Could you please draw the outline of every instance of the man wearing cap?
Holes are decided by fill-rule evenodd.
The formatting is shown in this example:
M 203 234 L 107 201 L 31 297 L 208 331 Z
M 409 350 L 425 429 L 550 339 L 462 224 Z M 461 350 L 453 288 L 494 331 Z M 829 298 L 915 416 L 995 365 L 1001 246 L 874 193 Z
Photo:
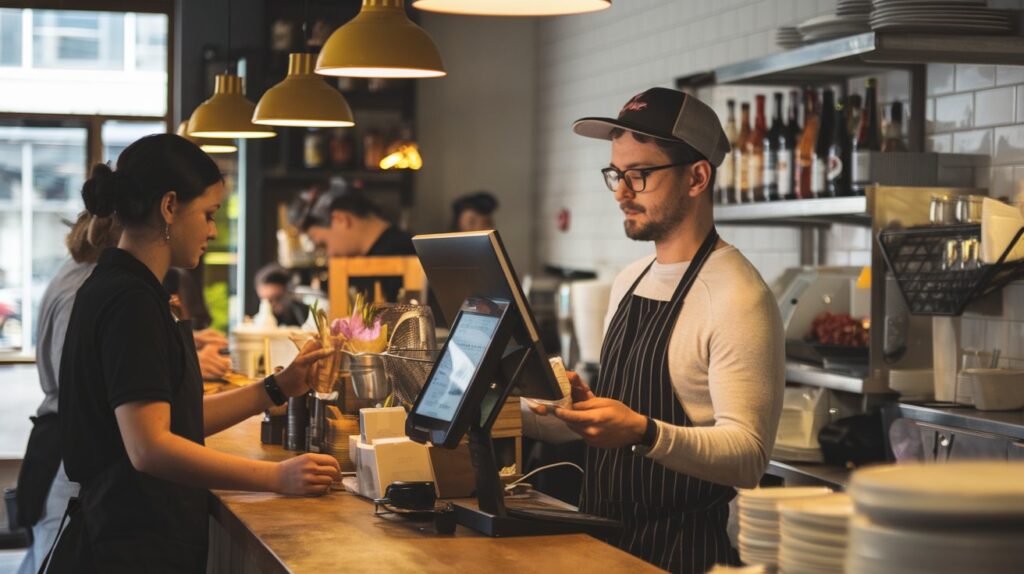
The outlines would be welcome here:
M 630 239 L 654 242 L 655 254 L 629 265 L 614 281 L 601 356 L 600 375 L 591 387 L 572 374 L 573 408 L 554 411 L 588 443 L 581 511 L 623 521 L 623 534 L 609 542 L 662 568 L 676 572 L 704 572 L 714 564 L 739 564 L 726 532 L 728 505 L 738 487 L 755 488 L 768 462 L 779 420 L 784 384 L 783 330 L 776 301 L 756 270 L 736 248 L 719 239 L 714 226 L 712 192 L 715 170 L 730 149 L 716 113 L 695 97 L 673 90 L 655 87 L 632 98 L 615 118 L 584 118 L 574 123 L 575 134 L 612 141 L 611 163 L 601 173 L 624 215 L 624 231 Z

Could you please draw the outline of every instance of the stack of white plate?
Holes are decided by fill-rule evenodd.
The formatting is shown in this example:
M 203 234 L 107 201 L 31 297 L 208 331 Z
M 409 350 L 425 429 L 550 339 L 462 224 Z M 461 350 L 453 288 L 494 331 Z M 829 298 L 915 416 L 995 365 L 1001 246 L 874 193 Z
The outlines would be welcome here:
M 811 487 L 783 488 L 762 488 L 739 491 L 737 503 L 739 511 L 739 533 L 738 538 L 740 558 L 747 565 L 760 564 L 770 566 L 778 565 L 778 551 L 780 538 L 779 529 L 779 514 L 777 506 L 780 501 L 816 497 L 831 493 L 830 489 L 823 487 Z
M 1009 11 L 988 8 L 984 0 L 950 0 L 946 1 L 922 0 L 875 0 L 870 17 L 870 26 L 874 30 L 919 32 L 926 33 L 995 34 L 1008 34 L 1013 32 L 1015 27 L 1015 16 Z
M 870 31 L 867 14 L 849 16 L 827 15 L 812 18 L 798 25 L 797 28 L 805 43 L 812 43 L 840 37 L 850 36 Z
M 851 521 L 846 571 L 851 574 L 925 573 L 934 574 L 969 572 L 976 574 L 1024 572 L 1024 463 L 990 462 L 961 462 L 940 464 L 909 464 L 874 467 L 854 473 L 849 491 L 857 512 Z
M 847 494 L 837 493 L 824 496 L 783 502 L 779 506 L 781 515 L 780 530 L 779 567 L 784 574 L 843 574 L 847 545 L 849 520 L 853 513 L 853 503 Z
M 839 16 L 867 17 L 872 8 L 872 4 L 871 0 L 837 0 L 836 14 Z
M 792 49 L 804 45 L 803 38 L 796 27 L 788 26 L 777 28 L 775 35 L 776 44 L 785 49 Z

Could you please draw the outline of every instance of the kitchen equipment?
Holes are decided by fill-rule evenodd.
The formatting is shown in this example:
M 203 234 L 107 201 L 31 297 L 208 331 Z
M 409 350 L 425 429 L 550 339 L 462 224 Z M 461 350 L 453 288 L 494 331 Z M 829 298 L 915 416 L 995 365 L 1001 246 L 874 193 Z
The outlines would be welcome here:
M 588 371 L 592 364 L 594 373 L 600 360 L 600 354 L 604 333 L 604 323 L 608 308 L 611 289 L 611 283 L 596 279 L 594 280 L 579 280 L 571 282 L 570 293 L 571 302 L 570 307 L 573 337 L 578 351 L 577 361 L 574 368 L 578 371 Z M 566 361 L 565 365 L 575 365 Z
M 309 397 L 305 394 L 297 397 L 292 397 L 288 399 L 287 408 L 287 421 L 283 446 L 286 450 L 297 451 L 303 451 L 307 446 L 307 434 L 309 423 L 309 412 L 307 401 Z
M 982 204 L 981 227 L 981 261 L 986 264 L 994 264 L 1011 245 L 1015 245 L 1006 255 L 1005 261 L 1010 262 L 1024 259 L 1024 242 L 1019 241 L 1020 234 L 1024 232 L 1024 213 L 1019 209 L 996 200 L 984 197 Z
M 939 225 L 944 225 L 956 222 L 956 200 L 948 195 L 940 194 L 932 195 L 929 210 L 929 219 L 932 224 Z
M 934 397 L 936 401 L 951 402 L 956 400 L 956 393 L 957 375 L 962 368 L 961 327 L 961 317 L 935 316 L 932 320 L 932 334 L 934 389 Z
M 383 357 L 376 354 L 363 353 L 350 355 L 350 372 L 353 390 L 356 398 L 363 400 L 384 400 L 390 392 L 390 387 L 384 365 Z
M 997 411 L 1016 410 L 1024 408 L 1024 370 L 1017 370 L 990 368 L 972 368 L 964 370 L 961 374 L 965 379 L 962 383 L 971 387 L 971 397 L 976 409 L 986 411 Z
M 982 213 L 983 196 L 977 195 L 963 195 L 956 198 L 956 206 L 955 208 L 956 222 L 961 223 L 981 223 Z
M 934 369 L 890 369 L 889 374 L 889 387 L 894 391 L 900 393 L 900 399 L 904 401 L 928 401 L 933 399 L 935 394 Z
M 434 320 L 430 308 L 426 306 L 403 306 L 405 309 L 389 328 L 390 338 L 384 361 L 384 366 L 391 384 L 395 397 L 404 404 L 413 404 L 430 373 L 437 351 Z
M 822 455 L 818 440 L 818 433 L 829 422 L 828 395 L 826 390 L 818 387 L 796 386 L 787 386 L 784 392 L 783 405 L 772 454 L 773 460 L 801 462 L 822 462 Z

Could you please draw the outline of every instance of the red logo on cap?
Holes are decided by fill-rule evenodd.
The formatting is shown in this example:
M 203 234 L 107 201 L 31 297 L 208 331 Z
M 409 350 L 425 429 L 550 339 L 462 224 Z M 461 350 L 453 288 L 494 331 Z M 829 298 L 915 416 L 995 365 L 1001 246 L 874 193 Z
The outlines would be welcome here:
M 625 104 L 620 112 L 620 115 L 625 112 L 630 111 L 639 111 L 643 110 L 647 107 L 648 103 L 641 99 L 642 94 L 638 94 L 631 99 L 627 104 Z

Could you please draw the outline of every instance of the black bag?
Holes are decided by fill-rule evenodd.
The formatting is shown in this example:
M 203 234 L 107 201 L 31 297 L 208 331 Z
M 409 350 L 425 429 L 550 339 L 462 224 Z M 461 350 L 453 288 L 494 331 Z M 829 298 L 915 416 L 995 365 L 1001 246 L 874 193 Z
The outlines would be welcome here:
M 18 476 L 17 489 L 18 522 L 21 527 L 30 528 L 36 524 L 42 515 L 51 486 L 61 461 L 59 420 L 56 412 L 38 417 L 31 417 L 33 424 L 24 459 Z
M 37 574 L 60 574 L 81 571 L 83 566 L 80 550 L 82 539 L 85 534 L 80 502 L 78 498 L 72 497 L 69 501 L 53 544 L 41 564 Z
M 875 462 L 882 462 L 886 461 L 885 444 L 882 420 L 880 412 L 869 414 L 860 414 L 841 419 L 827 425 L 819 432 L 818 436 L 824 463 L 829 465 L 849 467 L 856 467 Z

